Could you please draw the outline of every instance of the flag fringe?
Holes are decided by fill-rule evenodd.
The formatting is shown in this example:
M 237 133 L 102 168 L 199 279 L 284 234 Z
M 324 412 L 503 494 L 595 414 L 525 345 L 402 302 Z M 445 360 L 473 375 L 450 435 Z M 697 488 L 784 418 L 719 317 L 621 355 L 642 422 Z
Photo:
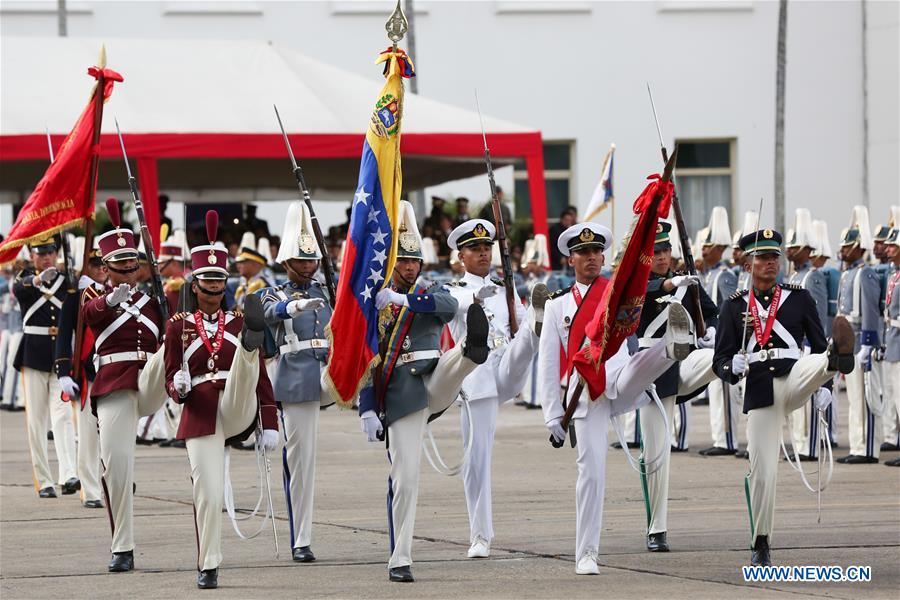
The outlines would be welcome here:
M 19 248 L 30 243 L 41 240 L 65 230 L 70 229 L 85 221 L 83 217 L 79 217 L 39 233 L 30 236 L 26 238 L 17 238 L 6 243 L 0 246 L 0 254 L 5 252 L 14 248 Z M 0 264 L 0 266 L 5 266 L 15 262 L 15 257 L 13 259 Z M 92 211 L 91 218 L 95 215 Z

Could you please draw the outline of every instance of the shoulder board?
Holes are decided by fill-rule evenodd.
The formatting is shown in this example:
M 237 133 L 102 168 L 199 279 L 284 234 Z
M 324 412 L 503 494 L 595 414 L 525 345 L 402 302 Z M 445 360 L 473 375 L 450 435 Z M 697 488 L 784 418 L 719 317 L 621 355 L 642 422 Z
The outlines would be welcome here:
M 33 277 L 34 273 L 31 268 L 27 268 L 19 271 L 16 276 L 16 281 L 21 281 L 22 279 L 31 275 L 32 275 Z
M 180 313 L 176 313 L 170 317 L 169 321 L 172 322 L 176 322 L 182 320 L 187 317 L 190 313 L 186 312 L 178 312 Z
M 82 304 L 97 297 L 103 294 L 103 292 L 92 285 L 83 289 L 81 294 Z
M 730 296 L 729 299 L 734 300 L 736 300 L 748 293 L 748 289 L 741 289 L 743 290 L 739 290 Z
M 804 290 L 804 288 L 800 285 L 796 284 L 784 283 L 783 283 L 779 285 L 781 288 L 789 290 L 800 291 Z
M 504 280 L 497 277 L 492 276 L 490 279 L 494 284 L 499 286 L 504 285 Z
M 573 286 L 569 286 L 569 287 L 561 289 L 557 291 L 550 294 L 549 298 L 552 299 L 559 297 L 566 294 L 567 293 L 571 292 Z
M 467 285 L 465 281 L 452 281 L 445 284 L 445 285 L 453 287 L 464 287 Z

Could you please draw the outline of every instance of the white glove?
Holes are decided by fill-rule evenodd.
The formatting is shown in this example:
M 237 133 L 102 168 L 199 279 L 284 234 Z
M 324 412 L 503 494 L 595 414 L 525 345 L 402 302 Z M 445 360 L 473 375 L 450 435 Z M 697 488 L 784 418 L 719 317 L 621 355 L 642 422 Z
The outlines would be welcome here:
M 378 440 L 378 435 L 382 433 L 383 429 L 382 424 L 373 410 L 367 410 L 360 417 L 360 421 L 361 431 L 365 433 L 368 441 L 370 442 L 374 442 Z
M 131 297 L 131 289 L 129 284 L 123 283 L 113 289 L 107 296 L 106 301 L 109 307 L 114 307 L 127 300 Z
M 813 399 L 815 407 L 820 410 L 826 410 L 833 400 L 832 392 L 828 389 L 823 387 L 816 391 L 813 396 Z
M 173 385 L 175 390 L 181 398 L 185 398 L 191 389 L 192 388 L 190 374 L 183 370 L 178 370 L 173 377 Z
M 377 310 L 381 310 L 389 304 L 393 304 L 403 306 L 408 306 L 408 300 L 406 295 L 396 292 L 388 287 L 381 290 L 377 293 L 375 302 Z
M 563 428 L 561 424 L 562 418 L 560 417 L 554 419 L 545 425 L 556 442 L 560 443 L 564 441 L 566 437 L 566 432 Z
M 747 371 L 748 363 L 747 357 L 744 353 L 734 354 L 731 365 L 732 365 L 732 371 L 735 375 L 740 376 L 745 375 L 743 374 Z
M 56 279 L 58 274 L 58 270 L 54 267 L 49 267 L 41 272 L 39 275 L 35 276 L 34 285 L 39 285 L 42 283 L 49 283 Z
M 76 398 L 79 396 L 80 388 L 70 376 L 64 376 L 59 378 L 59 383 L 62 390 L 65 394 L 71 398 Z
M 704 336 L 698 339 L 697 344 L 699 348 L 703 349 L 710 348 L 714 348 L 715 344 L 715 339 L 716 331 L 715 327 L 708 327 L 705 332 Z
M 286 305 L 286 310 L 290 316 L 294 317 L 303 311 L 317 310 L 325 305 L 325 300 L 321 298 L 312 298 L 308 299 L 299 299 L 291 301 Z
M 278 430 L 264 429 L 262 433 L 261 444 L 265 451 L 274 451 L 277 447 L 279 439 Z
M 476 300 L 483 300 L 490 297 L 495 296 L 498 292 L 498 286 L 492 284 L 488 284 L 479 289 L 474 295 Z
M 866 345 L 862 345 L 860 350 L 857 356 L 858 361 L 863 365 L 866 365 L 871 359 L 872 350 L 872 346 Z
M 682 275 L 673 277 L 670 281 L 676 287 L 683 287 L 691 285 L 699 285 L 700 281 L 699 276 L 695 275 Z

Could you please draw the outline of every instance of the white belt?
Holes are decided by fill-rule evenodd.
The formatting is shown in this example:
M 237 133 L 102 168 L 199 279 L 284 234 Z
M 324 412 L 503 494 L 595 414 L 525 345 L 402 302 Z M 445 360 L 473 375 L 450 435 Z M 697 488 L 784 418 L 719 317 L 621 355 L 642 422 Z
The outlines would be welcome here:
M 488 344 L 493 351 L 507 344 L 509 340 L 503 336 L 495 336 L 497 337 L 492 337 L 488 339 Z
M 441 354 L 441 350 L 428 350 L 426 351 L 417 351 L 401 354 L 398 359 L 399 364 L 405 364 L 420 360 L 426 360 L 440 358 Z
M 23 329 L 24 334 L 45 336 L 50 335 L 57 335 L 58 329 L 56 326 L 48 327 L 25 325 Z
M 839 314 L 839 316 L 842 316 L 846 318 L 848 322 L 855 324 L 857 324 L 861 322 L 861 317 L 859 316 L 844 314 Z
M 113 363 L 128 361 L 142 361 L 146 362 L 149 356 L 147 352 L 143 351 L 137 351 L 133 352 L 125 352 L 113 353 L 100 356 L 95 354 L 94 363 L 95 369 L 99 370 L 99 367 Z
M 317 338 L 286 343 L 279 347 L 280 354 L 287 354 L 313 348 L 317 348 L 326 349 L 330 347 L 327 339 Z
M 772 349 L 764 349 L 750 353 L 748 357 L 748 363 L 751 364 L 758 362 L 764 362 L 768 360 L 785 359 L 792 359 L 796 360 L 800 358 L 802 353 L 799 349 L 785 348 L 776 348 Z
M 645 349 L 651 347 L 661 340 L 663 338 L 643 337 L 644 338 L 639 338 L 638 343 L 639 348 Z
M 891 327 L 900 328 L 900 318 L 892 318 L 886 317 L 885 320 L 886 324 Z
M 209 372 L 203 375 L 199 375 L 191 378 L 191 383 L 192 387 L 195 387 L 202 383 L 217 380 L 226 380 L 230 372 L 227 370 L 214 372 Z

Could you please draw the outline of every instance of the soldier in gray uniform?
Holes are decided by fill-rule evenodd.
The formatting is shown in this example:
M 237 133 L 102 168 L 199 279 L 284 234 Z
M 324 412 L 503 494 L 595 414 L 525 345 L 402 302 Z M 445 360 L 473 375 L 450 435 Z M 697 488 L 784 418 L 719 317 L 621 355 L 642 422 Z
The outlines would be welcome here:
M 718 206 L 713 209 L 705 237 L 702 241 L 701 249 L 704 265 L 704 288 L 707 294 L 717 306 L 721 306 L 738 288 L 737 276 L 722 260 L 723 251 L 733 243 L 728 224 L 728 215 L 724 208 Z M 708 386 L 710 423 L 713 445 L 700 451 L 700 455 L 711 456 L 734 455 L 738 450 L 737 432 L 741 404 L 739 394 L 734 392 L 734 386 L 716 378 Z
M 320 377 L 329 351 L 325 328 L 332 314 L 325 290 L 313 277 L 322 257 L 314 236 L 309 213 L 305 205 L 298 201 L 291 204 L 288 211 L 277 261 L 285 267 L 289 281 L 283 285 L 261 291 L 265 317 L 278 346 L 279 357 L 273 385 L 276 403 L 279 407 L 284 438 L 283 459 L 283 477 L 290 529 L 293 561 L 310 563 L 316 559 L 311 549 L 316 450 L 317 426 L 321 403 L 332 404 L 328 394 L 322 395 Z
M 854 225 L 844 231 L 841 242 L 840 255 L 845 267 L 840 282 L 838 301 L 838 312 L 850 322 L 856 337 L 856 368 L 845 376 L 849 409 L 849 429 L 850 455 L 838 459 L 839 463 L 852 464 L 878 463 L 879 459 L 881 437 L 883 432 L 880 414 L 868 404 L 865 386 L 865 372 L 871 369 L 872 353 L 879 343 L 879 332 L 882 322 L 879 306 L 880 287 L 876 273 L 863 259 L 865 252 L 872 249 L 872 242 L 868 220 L 868 210 L 858 205 L 854 210 Z
M 821 324 L 827 321 L 828 292 L 826 276 L 813 266 L 810 260 L 810 256 L 813 249 L 814 237 L 811 215 L 808 209 L 797 209 L 794 228 L 789 230 L 786 239 L 786 256 L 793 265 L 793 272 L 786 282 L 808 291 L 814 302 Z M 819 422 L 816 405 L 811 401 L 794 411 L 789 416 L 794 450 L 802 462 L 816 460 Z M 803 351 L 804 355 L 810 354 L 809 340 L 805 340 Z M 830 403 L 826 409 L 829 413 L 833 408 Z
M 390 471 L 387 501 L 391 556 L 388 564 L 390 582 L 413 582 L 411 553 L 417 498 L 422 445 L 426 424 L 441 415 L 457 397 L 464 378 L 487 359 L 489 351 L 487 344 L 488 320 L 480 305 L 474 303 L 468 308 L 467 334 L 463 342 L 442 355 L 440 348 L 442 329 L 457 315 L 458 303 L 447 288 L 419 279 L 423 264 L 422 241 L 417 229 L 414 211 L 409 202 L 401 201 L 397 261 L 389 285 L 378 292 L 375 303 L 379 311 L 379 348 L 382 361 L 373 376 L 373 383 L 360 393 L 359 410 L 362 430 L 370 442 L 376 441 L 388 429 L 387 442 Z
M 878 349 L 872 364 L 872 379 L 875 386 L 873 392 L 882 399 L 883 409 L 882 421 L 883 425 L 883 441 L 881 445 L 881 452 L 895 451 L 900 450 L 900 436 L 898 415 L 894 405 L 885 391 L 885 386 L 891 384 L 885 380 L 885 372 L 882 347 Z M 879 278 L 880 292 L 880 312 L 885 315 L 887 284 L 893 270 L 893 266 L 887 252 L 888 248 L 887 241 L 891 231 L 898 219 L 893 213 L 900 212 L 900 207 L 891 206 L 892 215 L 887 225 L 878 224 L 873 233 L 873 239 L 874 245 L 872 266 Z M 886 332 L 886 325 L 883 324 L 879 334 L 883 340 Z
M 892 263 L 893 271 L 888 279 L 885 300 L 885 317 L 884 354 L 882 365 L 884 376 L 884 396 L 885 402 L 894 402 L 896 412 L 900 415 L 900 222 L 897 222 L 886 240 L 887 254 Z M 900 458 L 895 458 L 884 463 L 889 466 L 900 466 Z

